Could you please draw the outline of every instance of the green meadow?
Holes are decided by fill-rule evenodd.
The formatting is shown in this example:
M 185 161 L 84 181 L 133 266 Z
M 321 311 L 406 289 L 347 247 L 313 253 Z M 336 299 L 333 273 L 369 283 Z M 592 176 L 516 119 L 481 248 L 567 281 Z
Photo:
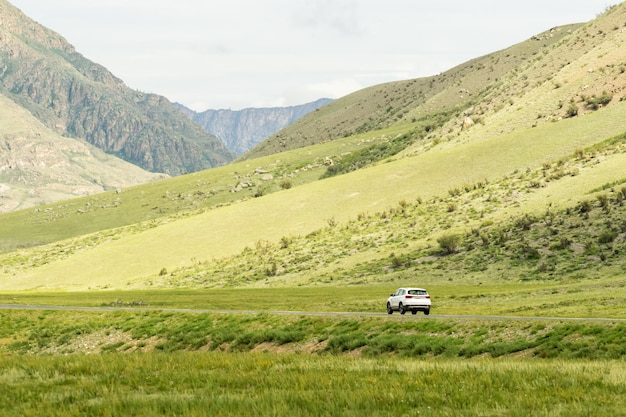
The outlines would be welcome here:
M 474 416 L 478 415 L 535 416 L 621 416 L 626 405 L 626 371 L 623 362 L 552 361 L 546 362 L 530 362 L 517 360 L 495 361 L 427 361 L 396 358 L 360 359 L 341 357 L 314 357 L 303 355 L 192 353 L 172 354 L 129 354 L 113 358 L 109 355 L 89 356 L 25 357 L 18 364 L 0 357 L 1 383 L 5 389 L 0 400 L 4 416 L 114 416 L 123 415 L 146 416 L 164 415 L 191 416 L 314 416 L 389 416 Z
M 394 315 L 377 317 L 185 312 L 151 310 L 144 305 L 135 310 L 117 311 L 0 311 L 0 402 L 5 416 L 106 416 L 129 415 L 145 416 L 286 415 L 405 415 L 610 416 L 621 415 L 626 404 L 626 369 L 623 358 L 626 341 L 626 322 L 593 322 L 558 320 L 446 319 Z

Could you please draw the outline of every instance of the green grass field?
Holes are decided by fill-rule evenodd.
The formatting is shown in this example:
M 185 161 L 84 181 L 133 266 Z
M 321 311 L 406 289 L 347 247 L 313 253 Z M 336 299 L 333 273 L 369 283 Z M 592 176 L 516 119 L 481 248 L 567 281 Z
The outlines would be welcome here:
M 128 415 L 146 416 L 313 415 L 402 415 L 619 416 L 626 405 L 626 369 L 622 360 L 626 343 L 626 323 L 602 322 L 515 320 L 455 320 L 393 315 L 389 317 L 322 317 L 295 315 L 158 312 L 148 310 L 111 312 L 61 311 L 0 311 L 0 405 L 5 416 L 105 416 Z
M 430 361 L 394 358 L 372 359 L 265 354 L 178 353 L 174 354 L 132 354 L 113 357 L 106 355 L 21 358 L 19 362 L 7 357 L 0 358 L 0 381 L 4 388 L 0 401 L 4 416 L 114 416 L 123 415 L 146 416 L 324 416 L 466 416 L 489 415 L 522 416 L 619 416 L 626 406 L 626 369 L 623 362 L 580 362 L 562 361 L 530 362 L 514 360 L 494 361 Z
M 484 283 L 445 281 L 438 277 L 416 281 L 408 279 L 384 284 L 364 284 L 344 286 L 332 285 L 293 287 L 192 289 L 134 290 L 116 291 L 90 291 L 74 293 L 56 292 L 33 293 L 29 292 L 0 293 L 0 304 L 90 307 L 130 307 L 163 309 L 234 310 L 316 312 L 351 312 L 384 313 L 386 299 L 397 287 L 417 282 L 429 289 L 433 302 L 433 314 L 452 315 L 464 314 L 545 317 L 599 317 L 625 319 L 622 306 L 626 298 L 626 272 L 620 275 L 603 278 L 568 280 L 564 281 L 556 280 L 520 282 L 497 281 Z

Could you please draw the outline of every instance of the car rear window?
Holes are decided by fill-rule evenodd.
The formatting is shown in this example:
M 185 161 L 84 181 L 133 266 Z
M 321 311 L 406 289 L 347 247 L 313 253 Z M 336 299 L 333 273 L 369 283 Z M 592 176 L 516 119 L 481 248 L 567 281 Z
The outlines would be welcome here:
M 408 293 L 412 295 L 427 295 L 427 291 L 423 290 L 409 290 Z

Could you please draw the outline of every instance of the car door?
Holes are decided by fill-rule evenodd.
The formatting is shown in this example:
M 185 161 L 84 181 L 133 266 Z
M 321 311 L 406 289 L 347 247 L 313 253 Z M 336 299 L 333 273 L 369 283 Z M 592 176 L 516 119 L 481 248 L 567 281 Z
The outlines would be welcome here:
M 404 295 L 404 291 L 406 291 L 402 289 L 398 289 L 394 294 L 392 297 L 391 302 L 391 304 L 392 308 L 397 309 L 402 296 Z

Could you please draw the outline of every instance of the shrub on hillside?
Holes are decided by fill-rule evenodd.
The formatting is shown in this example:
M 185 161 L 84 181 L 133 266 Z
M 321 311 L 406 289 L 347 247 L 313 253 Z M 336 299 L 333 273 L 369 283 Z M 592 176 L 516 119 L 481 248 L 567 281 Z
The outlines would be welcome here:
M 618 233 L 612 230 L 605 230 L 600 234 L 599 239 L 599 243 L 602 244 L 609 244 L 613 242 L 617 237 Z
M 282 189 L 288 189 L 292 188 L 293 184 L 291 180 L 289 179 L 283 179 L 279 184 Z
M 333 165 L 329 166 L 326 171 L 321 177 L 322 179 L 358 170 L 373 163 L 395 155 L 410 146 L 419 137 L 412 133 L 408 133 L 390 140 L 372 145 L 368 147 L 354 152 L 337 160 Z
M 460 242 L 460 236 L 456 234 L 447 234 L 438 238 L 437 241 L 444 254 L 452 254 L 457 252 Z
M 594 96 L 585 99 L 586 107 L 592 110 L 597 110 L 601 107 L 608 105 L 612 100 L 613 96 L 605 91 L 599 96 L 592 95 Z
M 570 118 L 574 117 L 578 115 L 579 109 L 577 105 L 573 102 L 572 102 L 568 108 L 566 112 L 566 117 Z

